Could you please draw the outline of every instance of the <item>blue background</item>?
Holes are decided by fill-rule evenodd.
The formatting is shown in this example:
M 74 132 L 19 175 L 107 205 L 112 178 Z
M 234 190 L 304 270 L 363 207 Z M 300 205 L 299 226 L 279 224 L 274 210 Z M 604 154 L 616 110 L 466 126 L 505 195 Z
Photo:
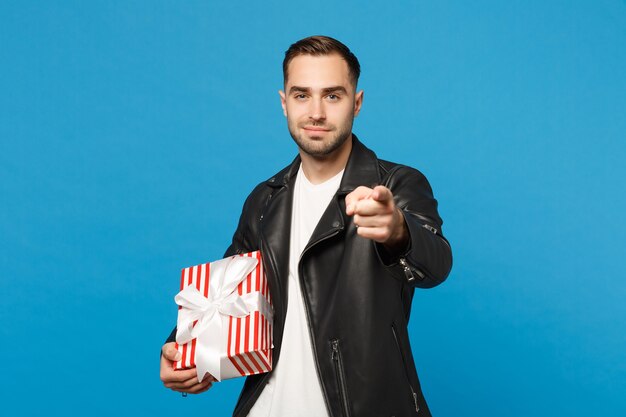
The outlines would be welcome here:
M 1 394 L 3 415 L 228 415 L 235 404 L 242 380 L 225 381 L 201 396 L 182 397 L 162 387 L 158 377 L 159 350 L 176 319 L 175 295 L 181 268 L 220 257 L 229 242 L 245 198 L 253 186 L 287 164 L 296 152 L 279 105 L 282 56 L 289 44 L 311 34 L 327 34 L 343 41 L 360 57 L 365 101 L 354 131 L 382 157 L 422 169 L 432 183 L 456 260 L 449 281 L 434 289 L 416 292 L 410 327 L 412 343 L 425 394 L 435 416 L 623 416 L 626 411 L 626 233 L 624 185 L 626 174 L 626 3 L 622 1 L 491 1 L 328 2 L 324 1 L 208 2 L 127 1 L 57 2 L 2 1 L 0 8 L 0 322 Z

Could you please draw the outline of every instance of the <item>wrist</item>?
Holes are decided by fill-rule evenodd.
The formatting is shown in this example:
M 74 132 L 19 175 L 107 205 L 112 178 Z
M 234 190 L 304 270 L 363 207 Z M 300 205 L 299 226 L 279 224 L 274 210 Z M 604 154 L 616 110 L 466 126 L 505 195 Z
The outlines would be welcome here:
M 393 213 L 394 219 L 394 227 L 390 237 L 387 241 L 383 242 L 384 247 L 389 253 L 396 254 L 403 253 L 408 246 L 409 240 L 409 236 L 407 227 L 404 216 L 400 208 L 396 206 Z

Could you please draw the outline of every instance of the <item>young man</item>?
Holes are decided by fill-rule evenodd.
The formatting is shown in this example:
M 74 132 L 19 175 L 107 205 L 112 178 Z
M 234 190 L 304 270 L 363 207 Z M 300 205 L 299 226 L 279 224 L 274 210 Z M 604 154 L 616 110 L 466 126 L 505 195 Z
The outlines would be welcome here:
M 436 202 L 426 178 L 415 169 L 381 160 L 352 134 L 352 125 L 362 106 L 364 92 L 356 90 L 360 67 L 357 59 L 345 45 L 332 38 L 316 36 L 298 41 L 288 49 L 283 63 L 284 90 L 279 93 L 291 136 L 298 146 L 299 155 L 288 167 L 255 188 L 245 202 L 237 230 L 225 256 L 261 249 L 274 305 L 274 368 L 272 372 L 248 377 L 234 412 L 234 416 L 430 416 L 429 411 L 421 391 L 409 343 L 407 327 L 414 287 L 428 288 L 439 284 L 448 276 L 452 261 L 450 248 L 442 233 Z M 198 384 L 195 369 L 174 372 L 171 365 L 176 358 L 174 331 L 162 349 L 161 376 L 165 386 L 176 391 L 195 393 L 206 391 L 211 385 L 211 377 Z

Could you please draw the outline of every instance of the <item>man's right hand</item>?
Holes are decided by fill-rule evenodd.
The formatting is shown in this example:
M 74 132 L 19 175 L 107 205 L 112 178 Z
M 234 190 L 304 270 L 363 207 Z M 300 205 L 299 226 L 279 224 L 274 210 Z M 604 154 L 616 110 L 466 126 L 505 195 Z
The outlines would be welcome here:
M 200 384 L 198 381 L 196 368 L 181 370 L 173 370 L 174 363 L 180 359 L 180 354 L 176 348 L 174 342 L 164 344 L 162 348 L 162 353 L 160 361 L 160 377 L 165 387 L 175 391 L 193 394 L 198 394 L 207 391 L 215 380 L 212 376 L 207 374 Z

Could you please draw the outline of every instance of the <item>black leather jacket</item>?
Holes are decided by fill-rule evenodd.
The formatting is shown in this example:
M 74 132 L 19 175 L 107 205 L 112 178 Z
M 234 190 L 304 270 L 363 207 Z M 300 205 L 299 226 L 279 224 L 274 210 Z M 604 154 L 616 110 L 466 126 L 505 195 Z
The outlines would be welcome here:
M 437 204 L 426 178 L 416 169 L 380 160 L 354 136 L 353 147 L 339 189 L 321 218 L 301 256 L 299 267 L 301 286 L 318 373 L 327 407 L 331 416 L 431 416 L 421 391 L 409 342 L 407 327 L 414 287 L 428 288 L 440 284 L 448 275 L 452 262 L 450 246 L 441 233 L 442 222 L 437 211 Z M 256 187 L 245 202 L 237 230 L 225 256 L 261 249 L 274 305 L 274 365 L 279 362 L 286 311 L 291 212 L 294 182 L 300 162 L 298 156 L 290 166 Z M 404 253 L 390 255 L 381 245 L 357 235 L 354 223 L 345 213 L 345 196 L 360 185 L 371 186 L 382 184 L 391 189 L 396 203 L 404 214 L 410 237 L 410 245 Z M 233 416 L 246 416 L 269 378 L 269 373 L 247 377 Z

